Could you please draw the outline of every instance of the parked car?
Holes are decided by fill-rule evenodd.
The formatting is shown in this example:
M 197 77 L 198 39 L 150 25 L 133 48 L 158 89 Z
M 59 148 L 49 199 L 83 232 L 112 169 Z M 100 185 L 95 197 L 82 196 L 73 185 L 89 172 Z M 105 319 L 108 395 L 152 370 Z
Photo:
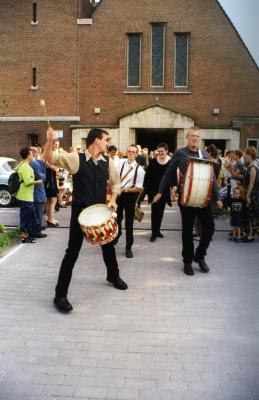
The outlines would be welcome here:
M 17 166 L 17 162 L 15 159 L 3 157 L 0 157 L 0 207 L 9 207 L 13 205 L 15 201 L 14 197 L 11 197 L 11 196 L 8 190 L 8 182 L 9 176 L 13 173 L 16 166 Z

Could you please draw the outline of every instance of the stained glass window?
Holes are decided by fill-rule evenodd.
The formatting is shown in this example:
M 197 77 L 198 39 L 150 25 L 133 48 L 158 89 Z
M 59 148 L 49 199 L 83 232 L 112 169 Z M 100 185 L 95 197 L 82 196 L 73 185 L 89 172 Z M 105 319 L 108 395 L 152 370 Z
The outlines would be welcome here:
M 176 45 L 176 56 L 175 61 L 176 59 L 175 70 L 175 86 L 184 87 L 188 86 L 188 34 L 186 33 L 178 33 L 175 35 Z
M 129 34 L 128 37 L 128 86 L 140 86 L 140 64 L 141 42 L 141 38 L 140 34 Z
M 152 70 L 151 85 L 154 86 L 164 86 L 164 24 L 153 24 L 152 27 Z

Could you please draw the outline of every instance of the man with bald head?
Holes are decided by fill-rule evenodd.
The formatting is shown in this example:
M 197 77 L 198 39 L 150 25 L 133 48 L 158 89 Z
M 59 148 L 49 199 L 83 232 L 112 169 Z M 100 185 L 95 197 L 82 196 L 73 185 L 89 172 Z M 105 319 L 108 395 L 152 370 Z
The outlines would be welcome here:
M 207 207 L 201 208 L 181 205 L 180 202 L 185 169 L 189 158 L 200 158 L 207 159 L 209 158 L 207 152 L 200 149 L 200 140 L 201 142 L 200 132 L 198 127 L 191 127 L 187 134 L 187 146 L 181 148 L 176 151 L 164 175 L 159 187 L 159 193 L 155 196 L 154 201 L 155 203 L 161 199 L 163 193 L 171 186 L 175 185 L 175 179 L 178 168 L 180 172 L 180 176 L 178 184 L 179 204 L 182 220 L 182 253 L 184 265 L 184 273 L 187 275 L 195 275 L 192 266 L 193 261 L 197 262 L 202 272 L 206 273 L 209 272 L 209 268 L 205 260 L 205 256 L 214 232 L 214 221 L 210 201 Z M 194 254 L 193 229 L 194 221 L 197 216 L 200 222 L 202 231 L 200 241 Z M 214 179 L 212 192 L 213 198 L 219 208 L 222 208 L 222 204 L 219 198 L 219 193 L 216 180 L 214 175 Z

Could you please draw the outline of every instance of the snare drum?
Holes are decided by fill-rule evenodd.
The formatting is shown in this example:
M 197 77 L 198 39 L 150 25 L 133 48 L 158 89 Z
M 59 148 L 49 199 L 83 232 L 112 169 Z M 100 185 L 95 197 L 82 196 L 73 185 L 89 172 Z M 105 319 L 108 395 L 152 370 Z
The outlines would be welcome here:
M 214 171 L 212 162 L 210 160 L 194 158 L 190 158 L 187 163 L 183 179 L 181 198 L 180 204 L 184 206 L 203 208 L 207 206 L 212 196 L 212 190 L 214 178 Z
M 84 234 L 86 240 L 93 245 L 97 244 L 102 245 L 106 244 L 114 240 L 118 233 L 118 228 L 117 223 L 115 218 L 116 214 L 109 208 L 103 204 L 97 204 L 92 206 L 88 207 L 81 212 L 78 218 L 79 223 Z

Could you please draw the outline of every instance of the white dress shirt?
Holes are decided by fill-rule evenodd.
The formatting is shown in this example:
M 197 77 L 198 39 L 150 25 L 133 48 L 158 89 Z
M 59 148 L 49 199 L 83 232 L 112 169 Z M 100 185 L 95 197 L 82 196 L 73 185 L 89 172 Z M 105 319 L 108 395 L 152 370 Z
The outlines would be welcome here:
M 144 180 L 145 172 L 143 168 L 136 163 L 138 162 L 135 161 L 129 164 L 128 160 L 126 159 L 121 159 L 117 166 L 117 172 L 121 180 L 126 174 L 128 175 L 122 180 L 121 181 L 121 188 L 125 189 L 126 188 L 132 188 L 133 186 L 139 189 L 142 189 Z M 137 166 L 138 168 L 135 186 L 134 183 L 134 178 L 136 171 Z M 132 170 L 127 174 L 127 173 L 130 169 Z

